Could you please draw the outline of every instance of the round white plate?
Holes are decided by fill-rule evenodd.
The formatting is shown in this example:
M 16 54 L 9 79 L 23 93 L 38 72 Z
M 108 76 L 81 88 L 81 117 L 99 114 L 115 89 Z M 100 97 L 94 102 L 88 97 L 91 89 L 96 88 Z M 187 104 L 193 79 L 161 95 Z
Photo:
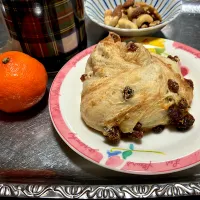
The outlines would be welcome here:
M 116 146 L 112 146 L 106 143 L 102 135 L 87 127 L 81 119 L 80 108 L 82 85 L 80 78 L 82 74 L 84 74 L 86 63 L 95 46 L 89 48 L 78 54 L 63 67 L 57 75 L 52 85 L 49 98 L 49 108 L 52 121 L 57 131 L 63 140 L 76 152 L 83 157 L 103 167 L 122 172 L 136 174 L 160 174 L 169 173 L 182 170 L 194 166 L 200 162 L 200 108 L 199 104 L 200 98 L 200 52 L 197 50 L 183 44 L 169 40 L 158 38 L 149 38 L 138 38 L 137 41 L 143 43 L 151 52 L 155 52 L 164 56 L 171 55 L 177 55 L 181 60 L 181 66 L 182 72 L 186 78 L 192 79 L 194 83 L 194 99 L 190 111 L 196 120 L 191 130 L 183 133 L 170 130 L 166 128 L 161 134 L 149 134 L 143 137 L 141 144 L 128 141 L 122 141 Z

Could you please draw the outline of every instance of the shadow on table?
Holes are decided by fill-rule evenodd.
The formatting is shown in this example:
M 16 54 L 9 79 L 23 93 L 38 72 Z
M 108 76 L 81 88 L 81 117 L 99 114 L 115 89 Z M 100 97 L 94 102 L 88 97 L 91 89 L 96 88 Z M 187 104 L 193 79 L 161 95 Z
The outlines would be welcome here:
M 27 120 L 35 116 L 40 113 L 41 113 L 41 111 L 45 109 L 48 104 L 48 101 L 49 93 L 48 89 L 47 89 L 44 96 L 41 101 L 31 108 L 25 111 L 18 113 L 7 113 L 0 111 L 0 120 L 3 121 L 9 122 L 20 121 Z
M 150 36 L 152 37 L 163 38 L 167 39 L 165 35 L 164 35 L 162 31 L 158 31 L 160 32 L 155 33 L 152 35 Z

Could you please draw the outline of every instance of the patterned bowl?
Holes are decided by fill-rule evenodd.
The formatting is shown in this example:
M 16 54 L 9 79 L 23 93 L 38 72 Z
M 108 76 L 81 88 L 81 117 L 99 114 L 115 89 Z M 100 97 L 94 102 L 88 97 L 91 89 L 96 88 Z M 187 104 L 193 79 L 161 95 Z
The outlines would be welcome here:
M 122 36 L 146 36 L 154 33 L 160 30 L 170 22 L 174 20 L 180 13 L 182 9 L 182 1 L 180 0 L 136 0 L 136 2 L 145 2 L 150 5 L 154 6 L 158 11 L 162 18 L 162 22 L 161 24 L 154 27 L 152 27 L 141 29 L 124 29 L 112 27 L 104 24 L 104 14 L 105 10 L 109 9 L 113 10 L 117 5 L 122 4 L 127 0 L 86 0 L 85 7 L 86 13 L 92 21 L 108 30 L 116 33 Z

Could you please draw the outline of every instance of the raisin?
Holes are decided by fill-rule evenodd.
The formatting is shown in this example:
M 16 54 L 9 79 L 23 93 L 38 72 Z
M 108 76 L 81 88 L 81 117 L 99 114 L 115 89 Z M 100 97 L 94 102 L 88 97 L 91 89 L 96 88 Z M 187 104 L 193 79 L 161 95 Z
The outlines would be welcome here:
M 129 7 L 134 5 L 135 1 L 133 0 L 128 0 L 123 4 L 123 8 L 129 8 Z
M 188 104 L 186 100 L 187 99 L 182 98 L 178 103 L 178 107 L 181 109 L 187 109 L 188 108 Z
M 106 133 L 106 135 L 105 136 L 108 141 L 114 144 L 118 143 L 120 140 L 120 131 L 118 127 L 113 127 L 109 129 L 108 128 L 104 128 L 104 129 Z
M 192 80 L 188 79 L 185 79 L 185 80 L 192 89 L 194 89 L 194 85 Z
M 119 41 L 120 43 L 121 40 L 119 36 L 114 33 L 110 33 L 110 35 L 113 39 L 115 43 Z
M 134 128 L 134 130 L 139 131 L 142 129 L 142 125 L 139 121 Z
M 187 130 L 192 126 L 195 120 L 193 116 L 191 114 L 184 110 L 179 108 L 177 105 L 173 105 L 169 107 L 168 111 L 168 115 L 170 119 L 171 124 L 173 124 L 177 129 L 182 131 Z
M 160 133 L 164 130 L 165 126 L 164 125 L 161 125 L 157 126 L 153 128 L 152 129 L 153 132 L 156 133 Z
M 135 52 L 138 48 L 138 46 L 133 42 L 129 42 L 127 45 L 127 50 L 133 52 Z
M 174 57 L 170 55 L 167 57 L 173 61 L 177 62 L 181 61 L 180 60 L 178 56 L 174 56 Z
M 194 117 L 190 114 L 189 113 L 186 115 L 180 120 L 179 121 L 176 126 L 177 129 L 181 131 L 183 131 L 187 130 L 192 126 L 195 121 Z
M 183 116 L 183 114 L 180 109 L 177 109 L 179 108 L 175 105 L 171 105 L 168 110 L 168 115 L 170 119 L 170 123 L 172 124 L 176 124 Z
M 177 82 L 171 79 L 169 79 L 168 82 L 168 87 L 170 91 L 174 93 L 178 93 L 179 89 L 179 86 Z
M 123 91 L 123 98 L 126 100 L 131 99 L 129 98 L 133 97 L 134 91 L 135 90 L 133 90 L 128 86 L 127 85 Z
M 83 83 L 87 78 L 87 74 L 83 74 L 80 78 Z
M 135 130 L 131 133 L 127 133 L 128 138 L 134 139 L 132 138 L 141 139 L 142 138 L 144 134 L 143 131 L 135 131 Z

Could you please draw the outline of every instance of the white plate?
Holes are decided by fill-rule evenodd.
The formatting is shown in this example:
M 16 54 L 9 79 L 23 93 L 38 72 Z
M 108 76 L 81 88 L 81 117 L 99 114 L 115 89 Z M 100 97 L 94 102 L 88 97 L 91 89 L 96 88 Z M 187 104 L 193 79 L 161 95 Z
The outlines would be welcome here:
M 80 108 L 82 85 L 80 78 L 84 72 L 87 60 L 94 48 L 94 46 L 87 49 L 77 55 L 64 66 L 57 75 L 52 85 L 49 100 L 49 108 L 52 121 L 57 131 L 63 140 L 76 152 L 85 158 L 101 166 L 114 170 L 127 173 L 140 174 L 156 174 L 169 173 L 182 170 L 194 166 L 200 162 L 200 123 L 198 119 L 200 119 L 200 108 L 199 104 L 200 96 L 200 52 L 183 44 L 172 41 L 159 38 L 151 38 L 138 38 L 137 40 L 145 45 L 150 51 L 159 53 L 165 56 L 169 53 L 171 55 L 177 55 L 181 59 L 182 67 L 182 71 L 186 77 L 192 79 L 194 83 L 194 98 L 190 111 L 196 120 L 192 129 L 184 133 L 172 131 L 166 128 L 161 134 L 149 134 L 143 138 L 141 144 L 132 142 L 121 141 L 118 146 L 112 146 L 106 143 L 102 135 L 88 128 L 81 119 Z

